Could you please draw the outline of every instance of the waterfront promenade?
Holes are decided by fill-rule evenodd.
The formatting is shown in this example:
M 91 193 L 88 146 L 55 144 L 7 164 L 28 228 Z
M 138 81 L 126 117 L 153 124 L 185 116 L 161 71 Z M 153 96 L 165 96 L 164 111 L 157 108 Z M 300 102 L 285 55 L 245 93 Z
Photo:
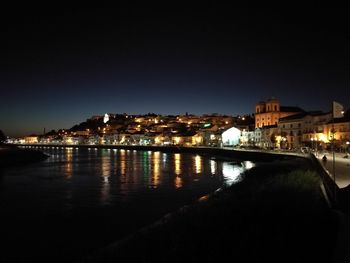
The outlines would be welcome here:
M 334 158 L 335 162 L 333 164 L 333 153 L 329 152 L 324 154 L 319 154 L 316 156 L 319 161 L 328 173 L 327 173 L 333 181 L 335 180 L 336 185 L 339 187 L 339 193 L 341 200 L 337 200 L 341 202 L 342 212 L 338 211 L 336 212 L 338 220 L 338 234 L 337 243 L 334 255 L 333 262 L 350 262 L 350 241 L 349 237 L 350 233 L 350 214 L 349 210 L 350 196 L 350 155 L 345 159 L 346 153 L 335 153 Z M 327 161 L 323 161 L 322 158 L 325 154 L 327 158 Z
M 344 158 L 345 154 L 346 153 L 335 153 L 335 163 L 334 167 L 335 175 L 335 181 L 339 188 L 344 188 L 349 185 L 350 185 L 350 156 L 349 154 L 348 158 Z M 326 154 L 327 159 L 326 163 L 322 161 L 323 154 L 318 154 L 317 158 L 318 158 L 328 172 L 332 179 L 334 180 L 333 165 L 333 154 L 330 152 Z

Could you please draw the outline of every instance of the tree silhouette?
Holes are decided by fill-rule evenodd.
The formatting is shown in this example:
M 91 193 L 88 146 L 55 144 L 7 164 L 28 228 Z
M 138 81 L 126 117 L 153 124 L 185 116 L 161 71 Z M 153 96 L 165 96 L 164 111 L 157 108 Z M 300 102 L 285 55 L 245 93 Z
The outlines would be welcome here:
M 0 132 L 0 144 L 3 144 L 6 140 L 7 139 L 5 135 L 1 129 Z

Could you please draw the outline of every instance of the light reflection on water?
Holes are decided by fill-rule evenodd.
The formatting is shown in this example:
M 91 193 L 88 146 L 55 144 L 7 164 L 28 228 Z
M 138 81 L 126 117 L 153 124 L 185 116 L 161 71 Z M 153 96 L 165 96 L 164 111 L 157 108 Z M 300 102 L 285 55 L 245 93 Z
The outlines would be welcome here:
M 226 185 L 231 185 L 236 182 L 240 180 L 240 176 L 244 169 L 242 166 L 233 165 L 229 163 L 225 162 L 224 162 L 222 166 L 222 172 L 225 179 Z
M 68 180 L 69 179 L 72 177 L 73 171 L 72 167 L 73 163 L 73 157 L 72 148 L 68 147 L 64 150 L 66 150 L 66 154 L 65 157 L 66 161 L 65 170 L 65 176 Z
M 136 191 L 144 188 L 156 189 L 162 187 L 178 189 L 195 182 L 203 180 L 203 182 L 208 180 L 208 176 L 213 177 L 216 183 L 220 182 L 224 185 L 230 185 L 240 180 L 243 172 L 254 167 L 254 163 L 247 161 L 240 163 L 235 163 L 215 160 L 196 155 L 173 153 L 166 153 L 147 151 L 142 151 L 118 149 L 102 149 L 94 148 L 80 149 L 77 147 L 46 147 L 40 149 L 51 156 L 45 163 L 50 172 L 61 173 L 65 180 L 78 180 L 83 175 L 89 176 L 100 174 L 101 178 L 100 185 L 101 204 L 109 204 L 111 196 L 111 192 L 119 191 L 120 195 L 125 196 Z M 118 180 L 110 179 L 117 175 Z M 197 176 L 205 175 L 203 179 Z M 168 183 L 172 181 L 172 187 Z
M 217 166 L 217 165 L 216 161 L 212 160 L 210 160 L 210 164 L 211 174 L 214 175 L 216 174 Z
M 113 163 L 111 159 L 110 151 L 109 150 L 107 154 L 103 148 L 102 152 L 101 163 L 101 175 L 102 179 L 101 186 L 101 204 L 105 205 L 109 204 L 110 194 L 110 184 L 109 179 L 111 172 L 111 167 Z
M 254 167 L 254 163 L 247 161 L 239 163 L 218 160 L 198 155 L 175 153 L 169 153 L 116 149 L 79 148 L 75 147 L 48 147 L 39 149 L 52 156 L 45 161 L 35 165 L 35 171 L 24 168 L 21 172 L 25 175 L 35 174 L 38 178 L 55 179 L 55 181 L 40 181 L 34 186 L 36 192 L 44 191 L 48 195 L 57 195 L 53 197 L 60 200 L 66 208 L 72 209 L 77 206 L 110 206 L 147 195 L 153 191 L 158 194 L 161 190 L 163 197 L 176 196 L 178 191 L 184 191 L 195 194 L 203 195 L 212 192 L 221 187 L 228 186 L 241 180 L 243 172 Z M 30 187 L 25 190 L 28 192 L 33 191 Z M 53 189 L 52 194 L 45 189 Z M 82 201 L 83 196 L 87 201 Z M 60 190 L 62 194 L 60 199 Z
M 226 185 L 229 186 L 241 180 L 243 172 L 252 168 L 256 165 L 250 161 L 245 161 L 240 164 L 242 165 L 234 165 L 225 161 L 222 165 L 222 173 L 225 179 Z
M 125 176 L 126 174 L 126 157 L 125 150 L 121 149 L 123 150 L 120 150 L 120 165 L 121 169 L 120 171 L 122 176 Z
M 152 185 L 155 189 L 160 183 L 160 165 L 161 161 L 160 156 L 160 152 L 154 152 L 153 155 L 153 170 L 152 181 Z
M 196 155 L 194 158 L 194 166 L 195 170 L 194 168 L 196 174 L 200 174 L 202 171 L 203 166 L 202 159 L 200 155 Z
M 253 162 L 249 161 L 245 161 L 241 163 L 243 164 L 243 165 L 246 170 L 248 170 L 254 167 L 255 165 Z
M 181 155 L 180 153 L 176 153 L 174 154 L 175 162 L 175 173 L 178 177 L 182 172 L 181 171 Z M 166 158 L 165 161 L 163 158 L 163 162 L 166 162 Z
M 59 147 L 38 148 L 51 156 L 45 161 L 27 166 L 12 168 L 2 172 L 0 183 L 0 200 L 2 211 L 12 226 L 6 233 L 8 237 L 15 236 L 20 240 L 28 239 L 24 246 L 33 244 L 32 252 L 37 251 L 38 243 L 47 251 L 57 256 L 63 248 L 71 254 L 78 253 L 71 245 L 64 245 L 61 240 L 72 240 L 81 247 L 102 247 L 149 223 L 172 211 L 222 187 L 230 185 L 240 180 L 242 171 L 253 168 L 254 163 L 248 162 L 236 163 L 211 159 L 205 156 L 181 153 L 167 153 L 144 151 L 137 151 L 110 149 Z M 31 233 L 31 222 L 41 222 L 35 230 L 35 234 Z M 20 224 L 12 223 L 14 218 L 20 218 Z M 90 235 L 80 234 L 87 232 L 94 233 Z M 31 240 L 33 236 L 37 237 L 36 241 Z M 24 226 L 19 230 L 18 225 Z

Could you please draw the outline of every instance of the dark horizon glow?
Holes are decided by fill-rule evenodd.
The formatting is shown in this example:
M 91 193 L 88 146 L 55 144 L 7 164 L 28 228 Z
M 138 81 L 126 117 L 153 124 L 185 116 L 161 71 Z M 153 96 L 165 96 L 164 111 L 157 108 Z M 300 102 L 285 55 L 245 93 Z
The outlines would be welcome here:
M 145 9 L 122 6 L 115 9 L 48 10 L 44 13 L 32 10 L 9 12 L 6 23 L 9 30 L 4 34 L 8 47 L 1 63 L 3 75 L 0 82 L 2 92 L 0 110 L 0 127 L 7 135 L 16 136 L 62 128 L 69 128 L 94 115 L 102 115 L 107 112 L 115 113 L 146 114 L 150 112 L 175 115 L 187 112 L 198 115 L 213 113 L 232 115 L 253 113 L 256 102 L 274 96 L 285 106 L 298 106 L 306 110 L 318 110 L 329 111 L 333 100 L 339 101 L 347 108 L 349 104 L 349 40 L 349 30 L 346 10 L 332 9 L 321 9 L 300 13 L 290 13 L 265 9 L 234 9 L 224 6 L 190 7 L 155 12 L 151 7 Z

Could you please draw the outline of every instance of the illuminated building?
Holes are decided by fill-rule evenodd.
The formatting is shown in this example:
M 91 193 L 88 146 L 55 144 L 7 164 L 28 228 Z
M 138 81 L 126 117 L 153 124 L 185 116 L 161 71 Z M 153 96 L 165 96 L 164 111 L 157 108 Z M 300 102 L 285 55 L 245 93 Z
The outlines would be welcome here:
M 238 145 L 240 141 L 241 133 L 242 132 L 238 129 L 234 127 L 231 127 L 223 132 L 221 136 L 222 136 L 222 144 L 225 146 L 231 146 Z
M 256 104 L 255 113 L 255 128 L 260 128 L 265 126 L 276 125 L 278 124 L 280 118 L 281 118 L 293 115 L 300 113 L 304 111 L 298 107 L 294 107 L 280 106 L 280 101 L 274 98 L 271 98 L 265 102 L 263 101 L 259 102 Z
M 280 119 L 278 126 L 280 130 L 281 139 L 283 139 L 284 145 L 280 146 L 282 147 L 291 149 L 296 148 L 303 146 L 310 146 L 319 142 L 327 143 L 328 142 L 323 134 L 324 134 L 324 130 L 323 126 L 330 121 L 332 117 L 331 113 L 315 112 L 305 112 Z
M 40 138 L 36 135 L 28 135 L 30 136 L 26 136 L 24 139 L 25 143 L 28 144 L 38 143 L 38 138 Z
M 341 148 L 348 148 L 349 142 L 348 144 L 346 143 L 350 141 L 350 118 L 344 118 L 335 119 L 333 123 L 333 121 L 329 121 L 329 122 L 323 125 L 323 139 L 327 142 L 331 142 L 333 138 L 333 134 L 334 136 L 334 141 L 335 145 L 338 149 Z
M 172 141 L 173 146 L 174 145 L 191 146 L 192 146 L 193 141 L 195 141 L 198 139 L 195 137 L 196 133 L 194 132 L 185 132 L 181 133 L 175 134 L 171 137 Z

